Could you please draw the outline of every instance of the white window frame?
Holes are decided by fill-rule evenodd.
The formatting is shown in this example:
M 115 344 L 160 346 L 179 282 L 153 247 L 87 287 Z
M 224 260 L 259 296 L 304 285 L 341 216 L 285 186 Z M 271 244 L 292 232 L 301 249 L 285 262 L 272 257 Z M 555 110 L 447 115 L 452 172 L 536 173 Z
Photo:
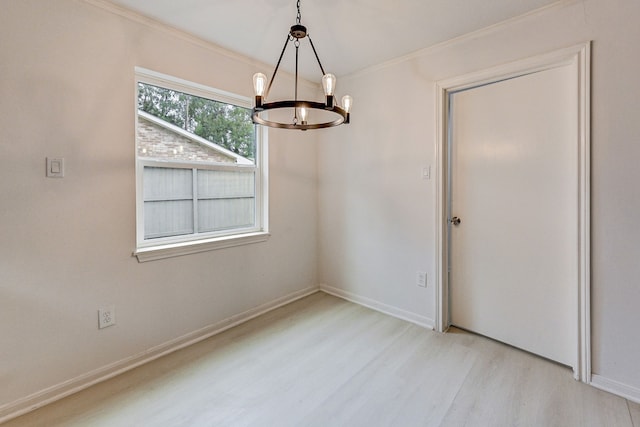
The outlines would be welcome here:
M 269 237 L 268 226 L 268 147 L 266 127 L 256 126 L 255 165 L 230 165 L 199 162 L 188 162 L 153 160 L 139 158 L 137 147 L 138 114 L 135 114 L 136 192 L 136 249 L 133 254 L 141 262 L 149 261 L 241 245 L 266 241 Z M 144 240 L 144 214 L 143 183 L 145 166 L 168 167 L 207 170 L 255 170 L 255 225 L 252 227 L 205 233 L 198 233 L 180 236 L 167 237 Z M 252 99 L 143 68 L 135 67 L 135 112 L 138 107 L 138 82 L 157 86 L 212 100 L 247 108 L 252 108 Z

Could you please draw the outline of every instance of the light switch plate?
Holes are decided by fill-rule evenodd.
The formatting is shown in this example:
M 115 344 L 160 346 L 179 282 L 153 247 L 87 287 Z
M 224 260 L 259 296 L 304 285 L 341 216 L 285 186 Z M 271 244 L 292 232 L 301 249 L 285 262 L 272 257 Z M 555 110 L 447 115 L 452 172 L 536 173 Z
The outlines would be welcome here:
M 64 158 L 56 158 L 46 157 L 46 176 L 52 178 L 64 178 Z
M 423 271 L 417 271 L 416 274 L 416 284 L 420 287 L 427 287 L 427 272 Z
M 427 180 L 429 180 L 431 176 L 431 166 L 427 166 L 422 169 L 422 179 Z

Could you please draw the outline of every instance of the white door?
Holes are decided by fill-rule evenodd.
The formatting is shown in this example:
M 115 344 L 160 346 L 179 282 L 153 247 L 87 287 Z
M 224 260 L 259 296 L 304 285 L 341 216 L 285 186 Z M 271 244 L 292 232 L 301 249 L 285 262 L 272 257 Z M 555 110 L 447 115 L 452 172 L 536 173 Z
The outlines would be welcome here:
M 576 70 L 574 63 L 450 94 L 449 216 L 460 218 L 460 223 L 449 227 L 450 261 L 449 289 L 450 319 L 452 324 L 498 340 L 570 366 L 574 364 L 577 356 L 578 216 L 578 112 Z

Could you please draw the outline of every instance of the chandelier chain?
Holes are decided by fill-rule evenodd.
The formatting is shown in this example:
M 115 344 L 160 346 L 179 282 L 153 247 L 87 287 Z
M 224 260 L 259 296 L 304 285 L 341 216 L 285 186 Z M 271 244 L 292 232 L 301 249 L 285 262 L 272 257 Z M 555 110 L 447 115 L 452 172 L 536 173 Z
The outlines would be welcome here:
M 301 24 L 301 19 L 300 4 L 300 0 L 297 0 L 297 13 L 296 22 L 298 25 Z

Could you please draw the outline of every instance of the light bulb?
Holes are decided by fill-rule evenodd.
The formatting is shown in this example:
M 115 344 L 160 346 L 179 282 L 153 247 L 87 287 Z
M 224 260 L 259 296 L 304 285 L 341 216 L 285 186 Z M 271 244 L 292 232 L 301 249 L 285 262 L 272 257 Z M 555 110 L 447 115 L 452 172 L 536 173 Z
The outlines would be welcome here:
M 336 83 L 336 79 L 335 75 L 329 73 L 324 75 L 322 79 L 322 83 L 325 95 L 328 96 L 333 96 L 335 91 Z
M 262 73 L 257 73 L 253 75 L 253 80 L 255 95 L 258 96 L 263 97 L 265 94 L 267 83 L 267 77 Z
M 347 95 L 344 95 L 342 99 L 342 105 L 344 110 L 348 113 L 349 113 L 353 103 L 353 100 L 351 96 Z
M 303 124 L 305 124 L 307 119 L 307 109 L 303 107 L 301 107 L 299 111 L 300 113 L 300 117 Z

